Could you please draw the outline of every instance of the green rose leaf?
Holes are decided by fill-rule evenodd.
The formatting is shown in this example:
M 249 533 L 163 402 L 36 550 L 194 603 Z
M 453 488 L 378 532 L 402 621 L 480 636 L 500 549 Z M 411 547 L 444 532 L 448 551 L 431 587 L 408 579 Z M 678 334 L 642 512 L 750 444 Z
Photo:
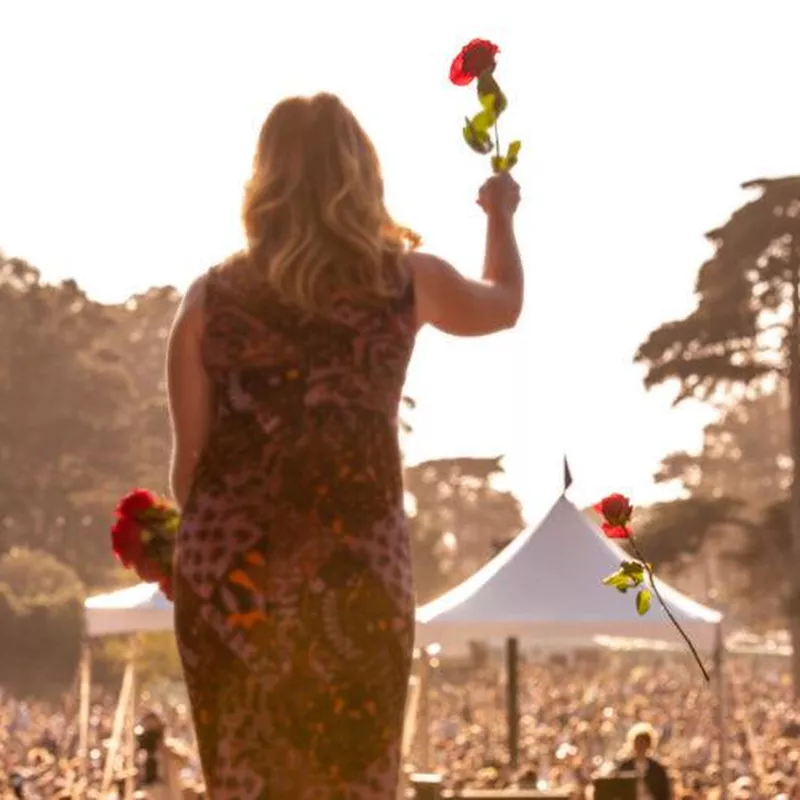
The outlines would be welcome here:
M 619 569 L 618 571 L 609 575 L 602 579 L 603 585 L 617 585 L 624 577 Z
M 620 568 L 620 572 L 628 577 L 634 585 L 640 585 L 644 580 L 644 566 L 641 562 L 635 561 L 623 561 Z
M 468 146 L 476 152 L 482 155 L 486 155 L 492 151 L 493 143 L 487 132 L 475 128 L 470 120 L 466 118 L 466 123 L 462 131 L 465 140 Z
M 166 532 L 171 534 L 175 534 L 179 529 L 181 520 L 179 515 L 175 514 L 175 515 L 171 517 L 164 521 L 163 526 Z
M 642 589 L 637 593 L 636 600 L 636 608 L 639 615 L 645 615 L 651 607 L 652 595 L 649 589 Z
M 492 128 L 497 120 L 496 114 L 490 109 L 484 109 L 484 110 L 475 115 L 470 122 L 470 125 L 478 131 L 486 133 Z
M 621 569 L 603 579 L 602 583 L 605 585 L 614 587 L 621 590 L 626 590 L 629 588 L 633 588 L 636 584 Z
M 506 157 L 507 169 L 510 169 L 518 163 L 518 155 L 521 148 L 521 141 L 516 140 L 509 143 Z

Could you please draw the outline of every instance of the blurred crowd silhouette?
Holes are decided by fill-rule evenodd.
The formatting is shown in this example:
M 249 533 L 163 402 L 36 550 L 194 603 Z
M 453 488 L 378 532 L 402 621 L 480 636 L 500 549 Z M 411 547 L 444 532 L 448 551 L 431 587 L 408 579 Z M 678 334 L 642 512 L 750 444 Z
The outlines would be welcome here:
M 446 786 L 454 789 L 511 787 L 568 790 L 575 799 L 584 797 L 593 777 L 611 773 L 629 755 L 625 739 L 634 723 L 648 722 L 659 735 L 654 757 L 668 768 L 675 800 L 713 800 L 719 796 L 721 768 L 715 690 L 700 680 L 691 661 L 673 656 L 585 651 L 572 657 L 528 657 L 520 666 L 520 750 L 518 767 L 508 765 L 506 702 L 503 667 L 498 663 L 442 663 L 432 672 L 430 694 L 430 767 L 444 774 Z M 770 800 L 799 797 L 800 721 L 796 715 L 787 660 L 738 657 L 728 664 L 727 762 L 730 800 Z M 95 695 L 91 721 L 90 760 L 86 785 L 80 782 L 76 723 L 63 705 L 23 702 L 5 695 L 0 710 L 0 797 L 18 797 L 14 787 L 23 784 L 29 798 L 99 797 L 106 740 L 110 737 L 114 705 L 112 695 Z M 151 704 L 139 710 L 138 740 L 140 744 L 138 786 L 144 797 L 201 797 L 199 767 L 191 755 L 192 737 L 187 708 L 180 702 Z M 423 768 L 419 749 L 413 749 L 409 768 Z M 152 757 L 161 738 L 169 744 L 156 759 Z M 166 790 L 170 781 L 181 783 L 182 790 Z

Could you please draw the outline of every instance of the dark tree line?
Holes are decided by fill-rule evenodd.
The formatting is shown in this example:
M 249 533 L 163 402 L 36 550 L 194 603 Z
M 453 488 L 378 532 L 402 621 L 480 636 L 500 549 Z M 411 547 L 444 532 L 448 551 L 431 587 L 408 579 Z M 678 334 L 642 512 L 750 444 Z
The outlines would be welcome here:
M 121 306 L 106 306 L 90 300 L 72 280 L 55 286 L 43 283 L 37 271 L 24 262 L 6 258 L 0 264 L 0 388 L 0 555 L 20 546 L 47 552 L 74 569 L 88 588 L 107 588 L 119 579 L 108 546 L 109 510 L 122 491 L 139 482 L 163 490 L 169 439 L 163 390 L 157 391 L 163 370 L 163 332 L 169 323 L 177 294 L 172 290 L 156 291 Z

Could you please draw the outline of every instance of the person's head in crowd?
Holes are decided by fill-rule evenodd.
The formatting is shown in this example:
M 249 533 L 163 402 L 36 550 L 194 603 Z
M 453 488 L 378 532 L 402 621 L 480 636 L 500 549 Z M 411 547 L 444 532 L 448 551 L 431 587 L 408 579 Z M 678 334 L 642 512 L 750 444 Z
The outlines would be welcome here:
M 629 749 L 635 758 L 640 759 L 645 759 L 650 755 L 657 745 L 657 735 L 655 729 L 648 723 L 640 722 L 630 728 L 627 739 Z
M 139 723 L 136 727 L 135 731 L 140 747 L 149 751 L 158 747 L 163 740 L 165 733 L 165 726 L 161 717 L 153 711 L 147 711 L 141 718 Z
M 141 717 L 140 724 L 145 731 L 163 731 L 164 727 L 164 722 L 161 716 L 152 710 L 147 712 Z

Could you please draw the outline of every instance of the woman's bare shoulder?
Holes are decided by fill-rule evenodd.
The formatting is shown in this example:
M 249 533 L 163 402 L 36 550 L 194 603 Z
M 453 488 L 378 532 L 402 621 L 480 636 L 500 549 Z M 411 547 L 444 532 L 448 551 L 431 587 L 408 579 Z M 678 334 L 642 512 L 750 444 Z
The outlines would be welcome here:
M 403 256 L 406 269 L 414 281 L 418 292 L 426 293 L 435 291 L 459 276 L 452 265 L 444 259 L 430 253 L 418 251 L 410 251 Z
M 200 307 L 204 304 L 209 277 L 206 272 L 193 280 L 188 287 L 183 297 L 183 307 L 185 311 L 189 311 L 195 308 Z
M 187 312 L 204 308 L 207 294 L 211 288 L 219 286 L 233 288 L 240 284 L 244 277 L 248 266 L 247 256 L 243 253 L 235 253 L 220 263 L 213 266 L 195 278 L 189 285 L 183 296 L 182 309 Z

